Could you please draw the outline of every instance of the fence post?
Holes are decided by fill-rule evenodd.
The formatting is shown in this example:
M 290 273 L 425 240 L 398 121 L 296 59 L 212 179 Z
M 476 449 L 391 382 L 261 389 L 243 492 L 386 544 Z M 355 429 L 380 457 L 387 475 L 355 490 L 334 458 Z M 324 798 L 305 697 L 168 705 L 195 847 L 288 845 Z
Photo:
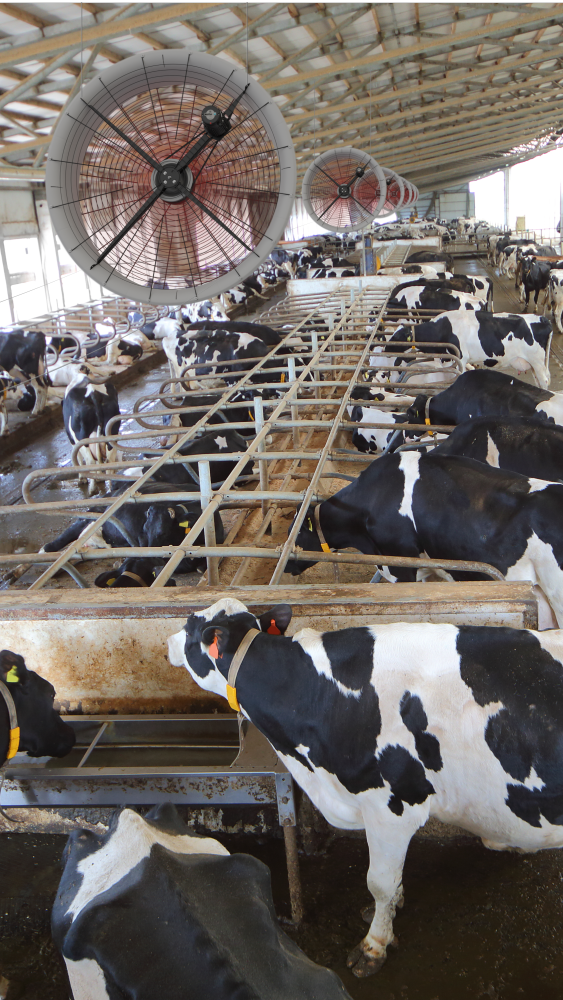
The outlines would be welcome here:
M 203 511 L 209 504 L 212 498 L 212 492 L 210 468 L 210 463 L 206 460 L 198 461 L 198 472 L 200 483 L 201 505 Z M 219 583 L 218 562 L 218 558 L 213 556 L 207 556 L 208 585 L 217 586 Z M 214 517 L 206 523 L 204 530 L 204 537 L 205 545 L 210 547 L 216 545 L 216 539 Z

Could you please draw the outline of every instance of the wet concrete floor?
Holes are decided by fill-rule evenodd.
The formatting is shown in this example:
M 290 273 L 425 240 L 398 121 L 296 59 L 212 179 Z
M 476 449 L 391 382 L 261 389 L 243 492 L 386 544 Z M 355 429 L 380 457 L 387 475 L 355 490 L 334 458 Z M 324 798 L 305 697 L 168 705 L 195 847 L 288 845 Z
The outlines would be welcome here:
M 252 854 L 270 866 L 276 910 L 285 929 L 312 959 L 335 970 L 354 1000 L 559 1000 L 563 994 L 563 957 L 560 941 L 563 929 L 563 854 L 553 850 L 530 856 L 490 852 L 469 836 L 441 841 L 415 837 L 409 850 L 404 874 L 405 904 L 394 921 L 400 947 L 389 950 L 388 960 L 376 976 L 359 981 L 346 969 L 345 956 L 367 930 L 360 910 L 371 901 L 365 882 L 368 863 L 367 845 L 361 839 L 337 838 L 314 856 L 300 856 L 306 916 L 298 930 L 288 923 L 289 909 L 283 843 L 279 838 L 270 840 L 214 834 L 231 851 Z M 49 928 L 50 911 L 61 873 L 60 862 L 65 842 L 65 836 L 3 834 L 0 855 L 0 973 L 11 982 L 7 1000 L 67 1000 L 69 994 L 64 966 L 51 942 Z

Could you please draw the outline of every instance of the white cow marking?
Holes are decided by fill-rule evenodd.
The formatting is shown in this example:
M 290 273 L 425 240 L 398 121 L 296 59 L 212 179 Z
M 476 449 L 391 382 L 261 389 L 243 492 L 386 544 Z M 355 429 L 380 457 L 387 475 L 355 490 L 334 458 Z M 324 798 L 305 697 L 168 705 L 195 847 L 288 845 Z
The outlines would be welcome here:
M 486 463 L 492 467 L 499 468 L 499 452 L 497 447 L 490 436 L 490 432 L 487 432 L 487 450 Z
M 216 445 L 220 450 L 227 449 L 228 446 L 226 438 L 222 436 L 220 436 L 216 438 L 215 437 L 214 441 Z
M 416 526 L 412 509 L 413 492 L 414 486 L 419 477 L 419 468 L 420 454 L 416 452 L 403 452 L 401 456 L 399 467 L 403 473 L 405 482 L 402 501 L 398 513 L 411 519 L 412 523 Z
M 322 635 L 317 631 L 310 628 L 303 628 L 293 636 L 293 641 L 298 642 L 304 650 L 311 658 L 318 673 L 323 676 L 332 681 L 343 695 L 347 697 L 353 697 L 357 699 L 361 696 L 361 689 L 351 689 L 334 678 L 330 661 L 323 644 L 322 639 Z
M 78 863 L 77 870 L 83 877 L 81 884 L 67 911 L 74 919 L 87 905 L 122 879 L 145 858 L 149 856 L 154 844 L 158 844 L 175 853 L 186 854 L 199 854 L 204 853 L 216 855 L 229 856 L 229 851 L 212 838 L 195 838 L 188 835 L 172 835 L 148 824 L 140 815 L 126 808 L 120 815 L 116 829 L 105 845 Z
M 72 992 L 73 1000 L 110 1000 L 107 990 L 105 977 L 102 969 L 94 959 L 84 959 L 76 961 L 65 958 L 66 965 Z

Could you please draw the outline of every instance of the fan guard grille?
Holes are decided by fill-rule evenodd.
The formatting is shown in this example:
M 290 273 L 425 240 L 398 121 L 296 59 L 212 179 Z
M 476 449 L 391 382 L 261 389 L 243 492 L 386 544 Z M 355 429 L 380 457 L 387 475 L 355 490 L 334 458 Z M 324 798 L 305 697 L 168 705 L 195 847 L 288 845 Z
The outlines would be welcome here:
M 157 185 L 154 168 L 87 105 L 92 105 L 157 162 L 178 161 L 203 133 L 201 110 L 212 104 L 224 111 L 249 82 L 244 72 L 213 56 L 180 54 L 172 50 L 131 57 L 92 81 L 71 104 L 52 141 L 47 181 L 48 197 L 54 224 L 67 250 L 86 272 L 92 270 L 92 278 L 120 293 L 155 302 L 185 302 L 212 295 L 247 277 L 271 251 L 282 233 L 294 200 L 295 158 L 286 124 L 264 90 L 253 80 L 231 117 L 231 132 L 206 146 L 189 165 L 190 190 L 231 232 L 226 230 L 188 197 L 177 201 L 158 199 L 99 265 L 96 258 L 149 198 Z
M 319 155 L 308 168 L 303 180 L 302 197 L 307 213 L 323 228 L 335 233 L 364 228 L 381 210 L 385 201 L 386 185 L 384 171 L 375 160 L 363 151 L 348 146 L 335 148 Z M 338 185 L 349 185 L 353 180 L 351 197 L 339 197 Z M 365 171 L 362 177 L 354 180 L 355 171 L 360 165 Z

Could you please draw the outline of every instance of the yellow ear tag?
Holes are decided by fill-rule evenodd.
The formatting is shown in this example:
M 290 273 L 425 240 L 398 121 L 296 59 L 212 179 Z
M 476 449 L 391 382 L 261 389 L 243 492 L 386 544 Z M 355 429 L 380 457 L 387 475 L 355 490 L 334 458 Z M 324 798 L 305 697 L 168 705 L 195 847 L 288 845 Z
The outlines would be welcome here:
M 313 531 L 312 521 L 310 517 L 307 520 L 307 524 L 309 528 L 309 530 Z
M 17 673 L 17 669 L 14 665 L 9 672 L 6 677 L 6 681 L 10 683 L 19 683 L 19 678 Z
M 227 698 L 229 705 L 234 711 L 239 712 L 240 710 L 240 706 L 237 697 L 235 688 L 228 684 L 227 683 L 226 690 L 227 694 Z
M 285 383 L 285 372 L 282 372 L 281 375 L 280 381 L 281 383 Z
M 7 760 L 9 760 L 15 756 L 18 751 L 19 747 L 20 739 L 20 728 L 18 727 L 10 730 L 9 739 L 9 743 L 7 755 Z
M 179 526 L 186 528 L 190 527 L 189 526 L 189 521 L 182 521 L 184 522 L 179 522 Z
M 321 542 L 321 547 L 323 552 L 328 553 L 331 551 L 329 545 L 325 542 Z
M 431 425 L 431 421 L 430 418 L 426 417 L 425 419 L 425 423 L 428 427 L 429 426 Z
M 115 583 L 116 579 L 117 578 L 111 578 L 106 582 L 106 586 L 109 587 L 110 587 Z

